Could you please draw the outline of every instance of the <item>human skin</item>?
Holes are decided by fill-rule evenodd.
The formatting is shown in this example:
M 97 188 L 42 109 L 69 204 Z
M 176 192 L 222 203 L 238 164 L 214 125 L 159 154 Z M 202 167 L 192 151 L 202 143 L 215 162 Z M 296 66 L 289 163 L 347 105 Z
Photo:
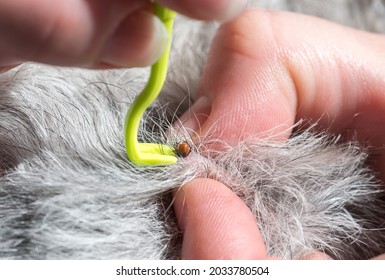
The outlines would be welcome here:
M 289 13 L 258 10 L 249 10 L 220 28 L 213 42 L 197 94 L 197 101 L 181 119 L 182 123 L 196 132 L 199 138 L 218 138 L 233 145 L 243 137 L 269 137 L 274 140 L 285 141 L 291 134 L 293 125 L 300 119 L 318 121 L 317 129 L 324 130 L 349 136 L 351 131 L 359 141 L 376 149 L 376 155 L 372 158 L 375 170 L 384 178 L 385 154 L 381 148 L 385 140 L 383 125 L 385 118 L 385 40 L 383 36 L 356 30 L 319 19 Z M 251 212 L 236 195 L 230 192 L 223 184 L 207 179 L 198 179 L 187 184 L 176 194 L 175 209 L 184 237 L 182 249 L 182 259 L 258 259 L 268 258 L 263 240 Z M 320 252 L 315 252 L 302 258 L 309 259 L 326 259 L 330 257 Z
M 34 61 L 57 65 L 88 67 L 92 68 L 145 66 L 154 63 L 162 54 L 167 42 L 167 32 L 157 17 L 152 12 L 152 5 L 149 0 L 71 0 L 63 1 L 41 0 L 0 0 L 0 65 L 2 72 L 14 65 L 26 61 Z M 156 2 L 198 19 L 217 19 L 230 17 L 244 7 L 247 1 L 233 0 L 184 0 L 178 1 L 160 0 Z

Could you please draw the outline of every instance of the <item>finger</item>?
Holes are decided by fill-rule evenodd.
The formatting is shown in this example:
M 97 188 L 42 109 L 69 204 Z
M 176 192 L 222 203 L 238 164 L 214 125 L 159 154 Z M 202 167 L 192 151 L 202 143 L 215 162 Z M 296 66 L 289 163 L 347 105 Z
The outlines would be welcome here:
M 186 0 L 182 1 L 168 0 L 159 0 L 159 4 L 160 3 L 167 6 L 188 16 L 200 19 L 217 19 L 222 20 L 231 18 L 237 15 L 247 7 L 249 0 Z
M 180 119 L 185 125 L 197 130 L 201 137 L 219 138 L 232 145 L 243 139 L 256 134 L 260 137 L 265 137 L 273 135 L 277 138 L 287 138 L 290 133 L 290 129 L 294 122 L 297 104 L 295 92 L 295 86 L 285 66 L 281 61 L 278 55 L 280 48 L 275 41 L 275 34 L 272 33 L 270 16 L 264 12 L 252 10 L 243 14 L 234 20 L 223 25 L 218 31 L 211 48 L 197 94 L 198 99 L 189 111 Z
M 310 17 L 284 13 L 250 10 L 221 27 L 213 43 L 197 95 L 199 99 L 189 112 L 182 117 L 182 121 L 188 120 L 187 125 L 197 129 L 201 136 L 208 135 L 220 138 L 231 144 L 249 136 L 268 137 L 275 139 L 285 139 L 290 135 L 292 125 L 298 120 L 304 118 L 319 122 L 320 126 L 335 131 L 355 129 L 360 141 L 370 140 L 371 145 L 381 146 L 385 139 L 385 134 L 382 129 L 385 116 L 385 67 L 384 58 L 385 42 L 382 36 L 371 34 Z
M 146 11 L 138 11 L 130 16 L 122 22 L 112 37 L 108 40 L 107 45 L 101 55 L 100 60 L 105 63 L 123 67 L 144 66 L 154 63 L 164 52 L 168 41 L 168 36 L 166 28 L 158 18 L 152 14 Z
M 0 66 L 0 74 L 8 71 L 18 66 L 20 64 L 14 64 L 10 65 Z
M 232 192 L 222 184 L 216 181 L 208 179 L 197 179 L 188 183 L 177 192 L 174 203 L 175 211 L 179 225 L 183 233 L 182 258 L 187 259 L 257 259 L 266 258 L 266 249 L 257 225 L 253 215 L 244 203 Z
M 149 2 L 141 0 L 114 0 L 110 1 L 100 0 L 89 1 L 85 0 L 54 1 L 46 0 L 18 0 L 12 1 L 0 0 L 0 49 L 1 53 L 19 60 L 29 60 L 61 65 L 86 66 L 91 67 L 98 64 L 104 55 L 108 63 L 131 66 L 133 64 L 140 66 L 154 63 L 164 40 L 164 34 L 158 35 L 157 31 L 163 32 L 159 21 L 148 15 L 142 17 L 138 12 L 146 8 Z M 131 49 L 125 53 L 121 49 Z M 117 50 L 117 54 L 110 53 Z M 121 43 L 119 46 L 111 45 Z

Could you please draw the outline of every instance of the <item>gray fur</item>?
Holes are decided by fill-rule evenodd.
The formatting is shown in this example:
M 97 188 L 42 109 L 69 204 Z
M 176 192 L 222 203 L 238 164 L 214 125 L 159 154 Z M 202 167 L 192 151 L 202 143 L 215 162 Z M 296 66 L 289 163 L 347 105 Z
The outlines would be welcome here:
M 337 136 L 317 135 L 308 130 L 294 135 L 285 143 L 275 143 L 266 139 L 250 139 L 209 158 L 199 155 L 196 148 L 191 155 L 172 166 L 142 168 L 134 167 L 126 158 L 123 137 L 123 122 L 127 107 L 146 82 L 148 69 L 97 71 L 52 67 L 34 64 L 25 64 L 0 76 L 0 156 L 3 172 L 0 182 L 0 259 L 176 259 L 180 257 L 181 236 L 173 213 L 171 192 L 194 178 L 203 177 L 214 178 L 226 184 L 244 200 L 255 215 L 270 254 L 281 257 L 297 259 L 313 250 L 324 251 L 336 258 L 367 258 L 385 252 L 385 210 L 384 194 L 372 171 L 366 165 L 368 151 L 353 141 L 344 144 Z M 172 131 L 166 140 L 164 131 L 170 128 L 175 112 L 179 115 L 192 101 L 212 35 L 218 23 L 202 23 L 178 18 L 173 54 L 168 80 L 160 100 L 147 115 L 141 126 L 140 136 L 143 140 L 173 144 L 189 139 L 185 130 Z M 381 20 L 385 14 L 383 1 L 251 1 L 253 5 L 258 4 L 327 16 L 354 26 L 379 31 L 385 29 Z

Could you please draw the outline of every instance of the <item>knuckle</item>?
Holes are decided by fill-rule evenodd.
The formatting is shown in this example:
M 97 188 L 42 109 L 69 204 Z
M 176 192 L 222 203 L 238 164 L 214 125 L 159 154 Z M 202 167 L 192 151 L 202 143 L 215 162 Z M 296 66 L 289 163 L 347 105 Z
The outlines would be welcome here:
M 251 9 L 246 11 L 233 20 L 226 23 L 221 26 L 218 32 L 218 36 L 224 49 L 226 49 L 232 53 L 236 53 L 242 56 L 253 59 L 259 59 L 264 57 L 269 54 L 273 53 L 277 48 L 275 37 L 276 37 L 272 22 L 272 15 L 274 12 L 256 9 Z

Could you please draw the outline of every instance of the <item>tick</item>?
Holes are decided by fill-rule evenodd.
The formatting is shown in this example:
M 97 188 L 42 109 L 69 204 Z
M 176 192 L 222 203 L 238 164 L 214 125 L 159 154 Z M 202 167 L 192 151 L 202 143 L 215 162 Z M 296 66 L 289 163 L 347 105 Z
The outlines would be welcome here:
M 188 156 L 190 154 L 191 150 L 191 149 L 190 145 L 186 142 L 182 142 L 177 145 L 176 152 L 177 156 L 184 158 Z

